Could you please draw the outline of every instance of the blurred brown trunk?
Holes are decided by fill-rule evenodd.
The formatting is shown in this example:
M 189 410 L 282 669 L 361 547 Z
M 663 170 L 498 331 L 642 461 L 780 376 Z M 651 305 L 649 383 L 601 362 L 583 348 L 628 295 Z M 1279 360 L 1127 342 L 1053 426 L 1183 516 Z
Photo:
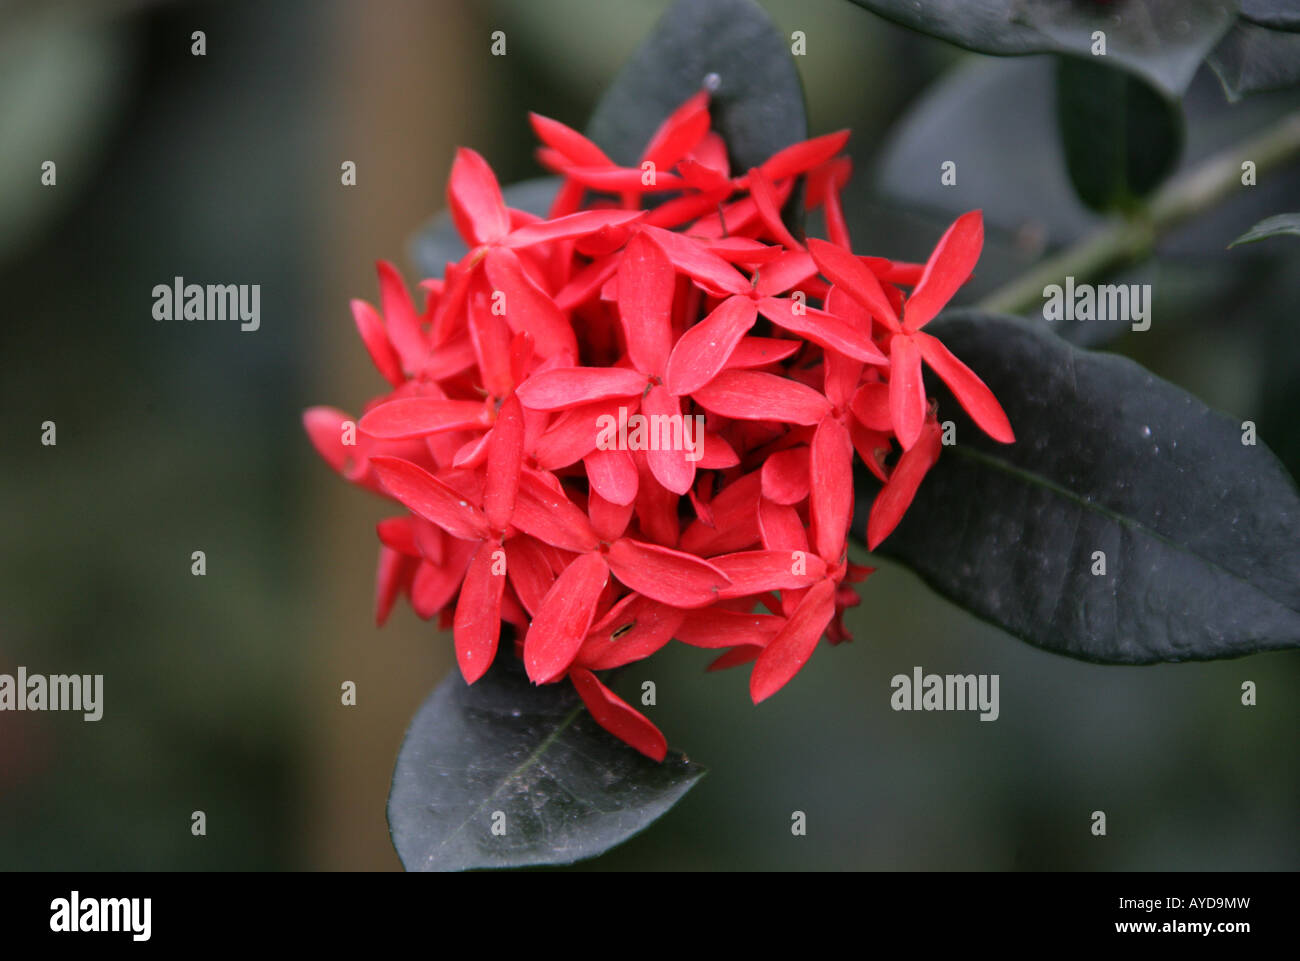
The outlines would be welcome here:
M 486 108 L 487 31 L 479 45 L 471 8 L 464 3 L 403 1 L 375 6 L 343 2 L 334 7 L 323 62 L 333 66 L 323 89 L 325 124 L 317 169 L 303 175 L 322 179 L 318 249 L 320 353 L 315 363 L 314 399 L 355 413 L 385 386 L 370 364 L 351 320 L 347 301 L 355 296 L 378 304 L 374 261 L 392 259 L 413 286 L 417 279 L 406 253 L 415 228 L 443 206 L 442 191 L 456 144 L 488 138 L 492 131 L 473 119 L 492 115 Z M 371 596 L 377 547 L 373 521 L 397 512 L 328 474 L 322 463 L 319 481 L 312 486 L 314 528 L 304 536 L 315 558 L 318 660 L 311 667 L 304 723 L 313 752 L 310 769 L 306 867 L 316 869 L 381 870 L 401 868 L 387 834 L 385 807 L 394 762 L 405 728 L 422 699 L 454 665 L 450 637 L 418 619 L 403 602 L 383 630 L 373 625 Z M 356 186 L 341 186 L 340 165 L 347 159 L 356 162 Z M 341 706 L 341 684 L 356 682 L 356 707 Z

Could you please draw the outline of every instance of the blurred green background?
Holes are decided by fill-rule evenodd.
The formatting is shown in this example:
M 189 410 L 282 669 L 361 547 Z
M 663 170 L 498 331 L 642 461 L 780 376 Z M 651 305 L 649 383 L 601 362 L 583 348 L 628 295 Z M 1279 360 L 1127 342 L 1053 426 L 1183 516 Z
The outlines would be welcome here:
M 525 114 L 530 108 L 581 127 L 598 94 L 667 4 L 661 0 L 235 3 L 0 3 L 0 404 L 0 672 L 104 674 L 104 720 L 57 713 L 0 713 L 0 869 L 398 869 L 383 817 L 389 779 L 406 722 L 453 663 L 449 638 L 401 607 L 383 631 L 371 619 L 375 521 L 391 511 L 342 483 L 317 458 L 300 430 L 301 409 L 322 402 L 355 411 L 383 386 L 355 336 L 347 298 L 377 299 L 372 263 L 382 257 L 404 265 L 411 235 L 439 207 L 455 144 L 479 148 L 507 182 L 537 174 Z M 1040 652 L 966 616 L 898 568 L 881 565 L 851 621 L 855 643 L 819 652 L 795 683 L 758 709 L 749 704 L 745 672 L 706 676 L 707 652 L 675 647 L 624 674 L 620 687 L 657 682 L 652 719 L 711 774 L 653 829 L 583 868 L 724 869 L 1294 869 L 1300 866 L 1300 654 L 1275 654 L 1222 663 L 1134 668 L 1096 667 Z M 803 72 L 814 134 L 851 125 L 857 177 L 850 200 L 858 249 L 897 258 L 922 258 L 955 208 L 985 207 L 991 239 L 971 296 L 990 289 L 1093 222 L 1068 193 L 1050 114 L 1045 60 L 990 61 L 908 33 L 842 0 L 764 0 L 779 28 L 807 34 Z M 1300 208 L 1294 168 L 1173 238 L 1129 280 L 1156 283 L 1154 329 L 1117 345 L 1219 408 L 1253 421 L 1295 475 L 1300 253 L 1284 239 L 1226 253 L 1223 246 L 1262 215 Z M 891 712 L 889 678 L 917 665 L 929 672 L 1001 674 L 1001 717 Z M 235 322 L 154 322 L 151 289 L 179 275 L 194 283 L 261 284 L 261 330 L 243 334 Z M 1293 95 L 1268 95 L 1229 109 L 1208 74 L 1188 93 L 1191 159 L 1297 105 Z M 940 196 L 937 163 L 961 149 L 959 189 Z M 507 32 L 508 56 L 490 56 L 490 33 Z M 1108 837 L 1091 836 L 1092 811 L 1107 812 Z M 1244 680 L 1258 684 L 1258 707 L 1239 704 Z M 57 162 L 57 187 L 40 185 L 42 161 Z M 790 835 L 793 810 L 807 812 L 808 836 Z M 356 161 L 357 186 L 340 186 L 342 161 Z M 44 420 L 57 422 L 57 447 L 39 443 Z M 357 706 L 340 705 L 340 684 L 357 683 Z M 206 551 L 207 576 L 191 576 L 193 550 Z M 207 837 L 190 835 L 194 810 L 206 812 Z M 191 56 L 192 31 L 206 32 L 206 56 Z

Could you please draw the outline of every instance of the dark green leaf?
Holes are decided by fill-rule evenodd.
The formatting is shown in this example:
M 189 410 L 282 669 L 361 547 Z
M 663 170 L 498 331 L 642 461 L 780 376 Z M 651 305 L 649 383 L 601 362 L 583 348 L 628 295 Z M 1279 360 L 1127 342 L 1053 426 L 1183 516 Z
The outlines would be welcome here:
M 881 550 L 909 565 L 941 593 L 1020 638 L 1054 652 L 1105 663 L 1140 663 L 1228 657 L 1300 645 L 1300 501 L 1293 481 L 1266 446 L 1243 444 L 1243 426 L 1123 357 L 1080 350 L 1020 319 L 960 312 L 935 321 L 934 332 L 987 383 L 1003 405 L 1018 436 L 1014 445 L 989 442 L 936 384 L 941 418 L 956 422 L 956 445 L 945 448 L 903 521 Z M 1106 573 L 1093 574 L 1097 550 L 1105 553 Z
M 1239 0 L 1242 17 L 1257 24 L 1274 29 L 1293 31 L 1300 31 L 1300 7 L 1292 0 Z
M 1094 31 L 1103 30 L 1106 40 L 1105 60 L 1142 77 L 1172 98 L 1180 97 L 1208 52 L 1233 23 L 1236 11 L 1230 0 L 1117 0 L 1111 4 L 1085 0 L 853 0 L 860 5 L 898 23 L 982 53 L 1009 55 L 1054 52 L 1093 57 Z
M 1209 56 L 1208 62 L 1218 77 L 1229 100 L 1235 101 L 1245 94 L 1287 88 L 1300 83 L 1300 34 L 1270 30 L 1244 21 L 1238 23 Z
M 432 218 L 416 235 L 411 243 L 411 256 L 422 278 L 442 277 L 446 263 L 459 261 L 468 250 L 457 232 L 448 212 L 444 210 Z M 558 177 L 542 177 L 519 182 L 504 188 L 502 192 L 507 206 L 544 217 L 561 183 Z
M 1300 213 L 1288 213 L 1274 216 L 1261 221 L 1233 241 L 1229 247 L 1256 242 L 1271 237 L 1288 234 L 1300 237 Z
M 1079 197 L 1092 209 L 1105 211 L 1128 208 L 1158 185 L 1172 172 L 1183 144 L 1183 122 L 1180 104 L 1163 96 L 1138 77 L 1110 69 L 1099 62 L 1060 56 L 1056 71 L 1057 113 L 1067 167 Z
M 512 658 L 502 657 L 484 677 L 470 687 L 456 672 L 446 679 L 421 706 L 408 731 L 397 760 L 388 807 L 389 831 L 406 869 L 444 871 L 569 863 L 598 855 L 642 830 L 672 807 L 706 771 L 675 752 L 660 765 L 627 746 L 597 725 L 568 684 L 534 688 Z M 505 833 L 493 834 L 494 817 Z
M 753 0 L 679 0 L 664 15 L 599 102 L 588 127 L 588 135 L 619 164 L 634 165 L 657 127 L 672 111 L 711 80 L 713 124 L 726 141 L 735 173 L 761 164 L 777 150 L 807 137 L 806 113 L 801 85 L 787 41 Z

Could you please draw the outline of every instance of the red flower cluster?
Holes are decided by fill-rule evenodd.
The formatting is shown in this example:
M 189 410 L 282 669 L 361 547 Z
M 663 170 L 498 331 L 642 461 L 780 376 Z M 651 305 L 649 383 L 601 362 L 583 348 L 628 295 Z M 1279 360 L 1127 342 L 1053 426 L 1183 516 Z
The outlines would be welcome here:
M 971 274 L 983 244 L 981 214 L 968 212 L 947 229 L 925 266 L 852 254 L 839 196 L 849 172 L 845 131 L 797 143 L 736 178 L 701 92 L 665 120 L 635 168 L 620 167 L 584 136 L 554 120 L 533 116 L 541 163 L 563 178 L 548 219 L 509 209 L 490 166 L 471 149 L 457 152 L 447 194 L 453 221 L 471 250 L 440 279 L 422 281 L 428 299 L 419 311 L 392 265 L 379 264 L 381 312 L 358 300 L 352 306 L 359 333 L 391 391 L 371 402 L 356 425 L 340 410 L 314 407 L 305 414 L 306 429 L 321 455 L 348 480 L 399 502 L 407 512 L 380 523 L 376 613 L 381 625 L 402 593 L 420 616 L 452 626 L 460 671 L 471 684 L 493 663 L 503 620 L 519 627 L 518 653 L 535 684 L 570 679 L 598 723 L 648 756 L 662 760 L 667 744 L 655 725 L 604 686 L 595 673 L 645 658 L 672 640 L 723 651 L 712 669 L 754 662 L 749 689 L 756 704 L 780 689 L 805 663 L 824 634 L 833 644 L 849 639 L 841 615 L 860 600 L 852 586 L 871 571 L 847 561 L 855 452 L 883 484 L 869 512 L 868 545 L 873 548 L 895 528 L 940 449 L 940 428 L 922 380 L 923 361 L 944 380 L 978 425 L 1000 442 L 1014 439 L 1006 415 L 983 382 L 923 329 Z M 802 176 L 807 208 L 822 208 L 830 241 L 796 239 L 779 214 Z

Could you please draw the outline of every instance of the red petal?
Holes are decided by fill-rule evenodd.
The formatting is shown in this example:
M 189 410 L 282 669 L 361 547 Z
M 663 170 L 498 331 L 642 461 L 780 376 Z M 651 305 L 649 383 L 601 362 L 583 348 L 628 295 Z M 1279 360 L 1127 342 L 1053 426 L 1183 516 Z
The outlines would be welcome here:
M 537 440 L 533 452 L 539 467 L 545 470 L 557 470 L 570 466 L 593 452 L 612 418 L 617 422 L 620 407 L 634 411 L 638 403 L 627 398 L 614 398 L 574 407 L 559 414 L 546 432 Z
M 851 249 L 851 242 L 849 230 L 843 210 L 840 196 L 838 190 L 831 190 L 827 195 L 824 211 L 824 219 L 826 223 L 828 237 L 830 241 L 846 249 Z
M 517 397 L 511 393 L 502 404 L 488 442 L 487 463 L 484 491 L 484 510 L 488 524 L 494 531 L 503 531 L 508 524 L 515 505 L 523 456 L 524 436 L 523 414 Z
M 474 342 L 467 332 L 445 342 L 431 351 L 419 373 L 426 377 L 436 381 L 448 378 L 467 370 L 477 363 Z
M 509 218 L 495 174 L 482 156 L 469 148 L 460 148 L 457 152 L 452 168 L 447 191 L 447 199 L 457 228 L 468 245 L 473 246 L 492 242 L 505 236 L 509 229 Z
M 625 334 L 628 354 L 634 366 L 648 375 L 661 375 L 668 360 L 671 343 L 670 319 L 676 275 L 672 265 L 659 247 L 639 231 L 627 244 L 618 267 L 618 307 Z
M 855 394 L 851 403 L 851 409 L 855 417 L 867 428 L 874 431 L 886 432 L 891 430 L 893 424 L 890 411 L 890 388 L 886 382 L 870 382 L 862 385 Z
M 570 324 L 551 297 L 527 276 L 518 257 L 511 249 L 493 248 L 487 255 L 484 263 L 487 276 L 495 291 L 505 294 L 505 318 L 514 333 L 527 332 L 533 337 L 539 353 L 547 357 L 562 355 L 577 360 L 577 344 Z
M 467 305 L 468 330 L 483 388 L 492 396 L 501 397 L 508 393 L 515 383 L 510 366 L 510 347 L 513 338 L 505 318 L 492 310 L 492 292 L 484 275 L 480 271 Z
M 818 427 L 811 444 L 810 472 L 812 479 L 810 510 L 813 545 L 816 552 L 829 563 L 836 565 L 844 552 L 853 510 L 853 450 L 848 431 L 837 419 L 828 416 Z
M 388 337 L 406 369 L 414 372 L 422 366 L 430 350 L 420 329 L 420 321 L 401 276 L 392 264 L 382 261 L 377 264 L 379 278 L 382 309 Z
M 730 356 L 726 365 L 728 369 L 738 369 L 760 367 L 786 359 L 799 350 L 802 344 L 795 340 L 748 336 L 742 338 Z
M 727 441 L 717 434 L 706 431 L 704 437 L 704 448 L 702 458 L 696 463 L 697 469 L 723 470 L 739 465 L 739 457 Z
M 709 559 L 709 563 L 724 573 L 732 582 L 719 593 L 722 598 L 741 597 L 776 590 L 795 590 L 809 587 L 826 574 L 826 563 L 816 555 L 804 554 L 798 557 L 795 552 L 779 550 L 756 550 L 720 555 Z M 801 573 L 795 570 L 802 567 Z
M 427 620 L 442 611 L 461 587 L 463 576 L 477 546 L 474 542 L 452 539 L 448 555 L 442 564 L 435 564 L 426 561 L 420 564 L 412 580 L 410 592 L 411 605 L 419 617 Z
M 1007 416 L 991 391 L 979 377 L 957 358 L 936 338 L 919 331 L 915 336 L 919 344 L 920 352 L 925 361 L 947 385 L 978 426 L 994 439 L 1003 443 L 1013 443 L 1015 438 Z
M 801 312 L 795 311 L 796 301 L 779 298 L 765 298 L 757 305 L 764 316 L 780 327 L 801 335 L 823 347 L 829 348 L 861 361 L 881 365 L 887 364 L 887 360 L 866 334 L 832 314 L 810 307 L 800 305 Z
M 404 587 L 409 585 L 417 560 L 381 544 L 376 575 L 375 598 L 375 625 L 382 627 L 388 618 L 396 599 L 400 594 Z
M 631 500 L 624 504 L 618 504 L 604 498 L 595 488 L 595 484 L 588 496 L 588 511 L 594 531 L 602 541 L 614 541 L 623 535 L 633 515 L 634 507 Z
M 616 256 L 608 256 L 594 261 L 574 274 L 559 291 L 554 298 L 556 305 L 563 311 L 569 311 L 590 299 L 614 274 L 618 267 L 621 258 Z
M 650 183 L 646 183 L 646 171 L 639 168 L 615 167 L 569 167 L 564 170 L 565 175 L 577 182 L 596 191 L 615 193 L 629 192 L 638 194 L 680 189 L 683 185 L 682 179 L 673 174 L 656 170 Z
M 608 670 L 649 657 L 669 642 L 686 615 L 686 611 L 679 610 L 634 593 L 621 600 L 597 623 L 593 625 L 577 657 L 577 663 L 590 670 Z
M 687 612 L 682 622 L 675 630 L 676 639 L 692 646 L 704 648 L 719 648 L 743 645 L 766 645 L 784 624 L 786 619 L 774 615 L 746 613 L 711 607 Z
M 501 623 L 501 600 L 506 578 L 504 551 L 499 543 L 487 541 L 480 545 L 467 570 L 454 617 L 454 638 L 458 665 L 467 683 L 472 684 L 488 670 L 496 653 Z
M 517 393 L 523 405 L 532 409 L 550 411 L 561 410 L 600 400 L 637 397 L 646 389 L 646 376 L 638 371 L 621 368 L 587 367 L 562 367 L 536 373 L 518 387 Z
M 536 222 L 513 231 L 504 241 L 505 247 L 520 248 L 548 242 L 585 237 L 606 228 L 627 225 L 643 216 L 642 212 L 627 210 L 593 210 L 579 212 L 549 220 Z
M 408 556 L 419 557 L 421 552 L 416 539 L 414 519 L 409 514 L 382 520 L 376 525 L 377 534 L 382 544 L 392 550 Z M 442 537 L 441 529 L 433 528 L 438 538 Z
M 906 327 L 911 330 L 918 330 L 938 313 L 970 276 L 981 253 L 983 242 L 982 211 L 976 210 L 963 215 L 952 224 L 938 242 L 926 264 L 923 272 L 905 306 L 904 315 Z
M 698 145 L 709 129 L 708 94 L 702 91 L 691 97 L 666 118 L 653 135 L 642 156 L 642 160 L 652 162 L 658 171 L 668 171 Z
M 578 556 L 559 576 L 543 600 L 525 639 L 524 660 L 528 676 L 535 683 L 546 683 L 562 675 L 575 658 L 589 630 L 600 594 L 608 580 L 609 572 L 604 560 L 599 554 L 589 553 Z
M 700 199 L 707 198 L 710 192 L 718 192 L 719 196 L 709 200 L 707 204 L 702 206 L 701 212 L 714 209 L 717 201 L 723 199 L 731 193 L 732 184 L 728 176 L 723 172 L 707 165 L 693 158 L 685 158 L 677 165 L 685 184 L 703 193 L 692 195 L 684 199 Z
M 756 265 L 767 265 L 763 272 L 764 279 L 783 257 L 790 256 L 789 252 L 784 251 L 778 246 L 766 244 L 746 237 L 733 236 L 706 240 L 706 248 L 732 263 L 752 267 Z M 816 270 L 809 257 L 808 262 L 811 268 L 810 274 Z M 783 293 L 783 288 L 769 293 Z
M 483 517 L 463 496 L 445 483 L 411 462 L 397 458 L 376 456 L 370 460 L 384 490 L 415 513 L 436 524 L 454 537 L 466 540 L 477 540 L 486 536 L 489 530 Z
M 662 385 L 654 385 L 642 400 L 641 411 L 646 418 L 649 448 L 645 452 L 647 463 L 656 480 L 669 491 L 682 496 L 689 491 L 694 481 L 696 464 L 703 452 L 704 434 L 703 415 L 698 418 L 684 418 L 677 398 L 670 395 Z
M 634 503 L 636 514 L 643 534 L 650 540 L 663 545 L 673 545 L 677 543 L 680 529 L 678 511 L 680 498 L 655 481 L 645 461 L 644 452 L 635 452 L 633 456 L 638 466 L 638 495 Z
M 531 617 L 539 610 L 542 601 L 555 580 L 555 575 L 538 541 L 526 535 L 509 538 L 505 545 L 508 575 L 520 601 Z
M 348 476 L 350 463 L 354 466 L 359 456 L 358 445 L 343 445 L 343 427 L 354 420 L 345 412 L 328 406 L 318 406 L 307 409 L 303 415 L 304 428 L 312 444 L 319 454 L 336 472 Z
M 707 525 L 711 525 L 715 523 L 711 507 L 708 501 L 702 494 L 708 493 L 701 489 L 712 484 L 708 477 L 701 477 L 701 483 L 692 488 L 688 493 L 691 504 L 697 518 Z
M 756 274 L 755 292 L 761 297 L 770 297 L 784 293 L 816 275 L 818 268 L 810 255 L 802 250 L 783 251 L 772 263 L 764 264 Z
M 481 401 L 450 400 L 432 397 L 407 397 L 388 401 L 373 408 L 364 415 L 358 423 L 359 430 L 372 437 L 383 439 L 396 439 L 420 437 L 441 432 L 469 429 L 481 429 L 488 426 L 487 413 Z
M 520 489 L 512 520 L 515 527 L 546 543 L 562 549 L 577 552 L 594 550 L 599 544 L 587 516 L 562 493 L 555 491 L 539 474 L 526 470 L 520 476 Z
M 762 491 L 764 497 L 778 504 L 787 505 L 798 504 L 808 496 L 810 490 L 809 467 L 809 448 L 801 445 L 774 453 L 765 460 L 761 469 Z
M 667 743 L 662 733 L 651 722 L 608 689 L 588 670 L 578 667 L 570 675 L 575 687 L 594 719 L 609 732 L 653 760 L 663 762 L 667 752 Z
M 758 657 L 750 677 L 750 691 L 753 702 L 757 704 L 774 694 L 790 680 L 808 660 L 835 613 L 835 584 L 827 579 L 815 584 L 803 598 L 783 628 Z
M 873 316 L 888 324 L 892 329 L 900 328 L 897 315 L 876 276 L 856 257 L 846 250 L 811 237 L 808 242 L 809 251 L 822 273 L 835 284 L 869 310 Z
M 840 351 L 825 351 L 823 370 L 823 391 L 836 410 L 841 410 L 849 405 L 861 381 L 865 365 L 861 361 L 845 356 Z
M 901 455 L 887 482 L 877 495 L 869 514 L 867 532 L 868 549 L 873 550 L 892 532 L 904 515 L 925 475 L 937 460 L 941 446 L 941 433 L 937 424 L 930 422 L 919 443 Z
M 539 140 L 561 153 L 573 164 L 593 166 L 612 165 L 612 162 L 597 145 L 581 134 L 569 127 L 557 121 L 535 113 L 529 113 L 529 120 Z
M 474 470 L 483 466 L 486 462 L 488 449 L 491 438 L 491 432 L 477 436 L 457 449 L 452 461 L 452 466 L 458 469 L 467 470 Z
M 693 393 L 694 400 L 709 411 L 736 419 L 747 420 L 769 420 L 792 424 L 809 425 L 817 424 L 831 409 L 830 404 L 822 394 L 807 386 L 777 375 L 749 370 L 724 370 L 706 385 Z
M 636 498 L 639 482 L 635 463 L 627 451 L 613 449 L 607 450 L 592 450 L 583 458 L 591 488 L 604 499 L 615 505 L 631 505 Z
M 806 172 L 832 158 L 841 151 L 849 139 L 850 131 L 843 130 L 796 143 L 777 152 L 761 165 L 760 169 L 766 177 L 773 181 L 777 181 Z
M 750 298 L 735 295 L 724 300 L 704 319 L 687 330 L 678 341 L 668 361 L 665 381 L 669 391 L 675 395 L 689 394 L 708 383 L 717 373 L 725 368 L 733 352 L 757 318 L 757 309 Z
M 363 301 L 354 299 L 350 303 L 358 331 L 375 366 L 388 383 L 394 387 L 400 387 L 406 380 L 399 358 L 389 340 L 382 321 L 373 307 Z
M 885 283 L 915 287 L 924 273 L 925 265 L 891 260 L 885 258 L 868 256 L 859 256 L 860 260 Z
M 807 531 L 795 508 L 787 505 L 781 505 L 763 498 L 759 503 L 758 518 L 762 543 L 765 549 L 781 551 L 788 553 L 795 551 L 809 552 L 809 544 Z
M 899 334 L 892 337 L 890 348 L 890 412 L 894 430 L 904 450 L 910 449 L 919 438 L 925 418 L 927 403 L 922 373 L 920 348 L 911 334 Z
M 701 243 L 682 234 L 667 231 L 657 227 L 645 226 L 643 230 L 657 243 L 676 268 L 711 288 L 729 293 L 746 292 L 750 286 L 748 280 L 726 261 L 711 252 Z
M 714 516 L 715 526 L 705 525 L 698 521 L 693 522 L 682 535 L 680 545 L 682 549 L 700 554 L 715 554 L 743 550 L 758 543 L 760 539 L 757 520 L 761 481 L 759 471 L 754 471 L 737 479 L 718 492 L 709 503 Z
M 761 654 L 763 647 L 756 645 L 744 645 L 735 648 L 725 653 L 710 663 L 706 670 L 710 672 L 721 670 L 742 665 L 753 661 Z
M 610 545 L 607 557 L 610 569 L 623 584 L 651 598 L 676 607 L 687 608 L 704 606 L 718 599 L 718 591 L 728 584 L 727 576 L 709 562 L 690 554 L 657 545 L 622 538 Z
M 790 250 L 799 250 L 803 247 L 790 233 L 781 218 L 777 194 L 771 182 L 758 169 L 750 171 L 748 179 L 751 196 L 754 200 L 768 235 Z

